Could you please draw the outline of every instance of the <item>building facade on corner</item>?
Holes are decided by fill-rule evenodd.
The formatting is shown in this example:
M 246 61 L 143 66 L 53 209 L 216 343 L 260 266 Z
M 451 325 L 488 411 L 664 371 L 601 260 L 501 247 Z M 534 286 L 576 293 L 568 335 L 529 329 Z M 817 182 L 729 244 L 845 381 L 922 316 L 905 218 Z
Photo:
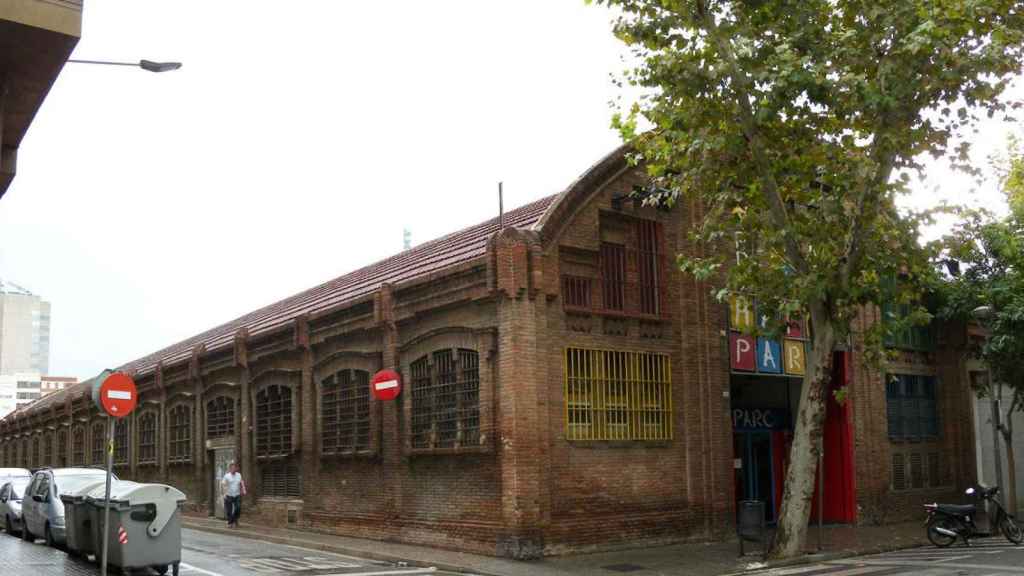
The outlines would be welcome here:
M 222 515 L 217 481 L 229 461 L 238 460 L 251 487 L 246 514 L 259 522 L 522 558 L 615 546 L 722 538 L 732 534 L 737 499 L 763 499 L 775 515 L 807 344 L 805 328 L 796 321 L 779 341 L 759 341 L 744 334 L 744 323 L 758 322 L 756 303 L 713 301 L 709 284 L 684 275 L 672 265 L 676 254 L 696 251 L 685 232 L 702 219 L 699 203 L 682 201 L 670 212 L 643 205 L 628 196 L 647 183 L 643 170 L 628 166 L 622 148 L 600 161 L 561 193 L 508 212 L 500 229 L 497 218 L 415 247 L 122 366 L 139 385 L 140 405 L 115 431 L 115 462 L 121 478 L 169 483 L 185 489 L 193 513 Z M 863 346 L 855 336 L 837 356 L 835 381 L 848 387 L 850 400 L 841 406 L 830 399 L 825 436 L 826 518 L 839 522 L 885 522 L 912 517 L 916 503 L 947 498 L 974 478 L 972 429 L 957 327 L 940 327 L 930 342 L 910 341 L 886 373 L 861 366 Z M 103 455 L 103 420 L 88 399 L 89 381 L 56 393 L 0 421 L 3 463 L 98 463 Z M 370 391 L 371 377 L 384 368 L 398 372 L 402 393 L 394 400 L 378 400 Z M 858 332 L 887 317 L 873 307 L 858 318 Z

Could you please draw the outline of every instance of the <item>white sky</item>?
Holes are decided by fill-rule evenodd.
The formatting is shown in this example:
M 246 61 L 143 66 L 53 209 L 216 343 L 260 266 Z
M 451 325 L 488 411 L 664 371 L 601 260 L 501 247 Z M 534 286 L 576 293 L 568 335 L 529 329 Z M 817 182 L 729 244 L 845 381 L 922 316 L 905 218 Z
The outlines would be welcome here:
M 158 75 L 131 68 L 67 64 L 19 149 L 18 176 L 0 203 L 0 276 L 29 288 L 52 303 L 51 374 L 89 377 L 400 250 L 405 226 L 416 244 L 497 215 L 496 184 L 504 179 L 506 209 L 559 191 L 620 142 L 609 128 L 609 101 L 617 94 L 608 73 L 619 70 L 622 48 L 610 33 L 608 12 L 576 0 L 401 2 L 159 2 L 148 0 L 87 1 L 76 58 L 183 61 L 183 69 Z M 987 125 L 978 140 L 993 149 L 1003 141 L 1005 128 Z M 968 187 L 937 171 L 944 196 L 956 198 Z M 921 186 L 912 203 L 935 201 L 930 186 Z

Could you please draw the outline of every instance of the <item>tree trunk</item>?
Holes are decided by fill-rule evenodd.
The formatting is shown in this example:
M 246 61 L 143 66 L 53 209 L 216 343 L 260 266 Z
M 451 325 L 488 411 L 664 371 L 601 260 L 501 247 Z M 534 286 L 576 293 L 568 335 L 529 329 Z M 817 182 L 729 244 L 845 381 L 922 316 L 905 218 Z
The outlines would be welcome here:
M 812 339 L 813 345 L 805 369 L 789 462 L 784 484 L 784 492 L 775 538 L 770 555 L 773 559 L 792 558 L 802 553 L 807 533 L 812 499 L 815 491 L 815 475 L 826 410 L 826 398 L 832 370 L 835 333 L 831 320 L 825 312 L 823 305 L 811 306 Z
M 1017 511 L 1017 502 L 1015 457 L 1013 445 L 1013 425 L 1012 421 L 1014 409 L 1016 405 L 1016 400 L 1011 405 L 1010 411 L 1007 413 L 1005 421 L 1002 427 L 1002 434 L 1007 456 L 1007 481 L 1005 505 L 1010 514 L 1016 515 Z

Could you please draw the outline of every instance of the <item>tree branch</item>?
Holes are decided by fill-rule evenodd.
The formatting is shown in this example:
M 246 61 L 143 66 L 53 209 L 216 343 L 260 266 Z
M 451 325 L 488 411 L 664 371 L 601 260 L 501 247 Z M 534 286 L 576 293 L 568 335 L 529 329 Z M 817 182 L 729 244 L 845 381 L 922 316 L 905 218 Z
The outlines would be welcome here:
M 877 211 L 879 194 L 880 189 L 887 184 L 894 168 L 895 153 L 883 148 L 884 135 L 882 130 L 876 130 L 875 139 L 872 143 L 872 158 L 876 164 L 876 171 L 874 177 L 869 180 L 861 190 L 856 203 L 856 210 L 849 231 L 847 246 L 844 252 L 843 261 L 840 270 L 841 286 L 847 286 L 852 273 L 859 267 L 864 251 L 863 235 L 870 220 L 867 216 L 868 209 Z
M 729 65 L 733 89 L 738 107 L 740 125 L 747 141 L 747 145 L 762 184 L 762 193 L 769 207 L 771 216 L 776 226 L 782 231 L 785 253 L 796 271 L 803 273 L 809 273 L 809 266 L 795 239 L 791 233 L 790 218 L 773 172 L 772 172 L 750 102 L 751 87 L 749 77 L 741 70 L 730 43 L 722 37 L 707 2 L 697 2 L 697 20 L 703 22 L 703 26 Z

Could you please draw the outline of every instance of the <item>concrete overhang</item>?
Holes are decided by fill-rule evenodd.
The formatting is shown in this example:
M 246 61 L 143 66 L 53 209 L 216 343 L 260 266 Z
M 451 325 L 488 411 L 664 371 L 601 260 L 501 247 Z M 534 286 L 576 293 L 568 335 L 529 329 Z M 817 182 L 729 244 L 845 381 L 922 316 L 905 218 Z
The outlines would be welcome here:
M 15 175 L 18 148 L 34 117 L 81 36 L 82 0 L 0 0 L 0 198 L 6 192 Z

